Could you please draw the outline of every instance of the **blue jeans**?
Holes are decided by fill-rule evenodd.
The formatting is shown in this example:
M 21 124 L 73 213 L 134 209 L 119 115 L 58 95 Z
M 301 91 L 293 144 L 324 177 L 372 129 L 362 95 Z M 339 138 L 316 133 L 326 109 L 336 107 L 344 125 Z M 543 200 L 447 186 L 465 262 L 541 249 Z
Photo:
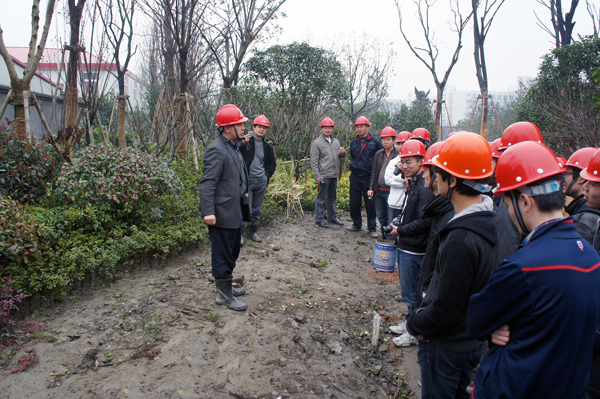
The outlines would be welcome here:
M 400 215 L 402 211 L 402 209 L 390 208 L 388 204 L 388 224 L 392 222 L 393 220 L 394 219 Z
M 362 200 L 364 199 L 367 217 L 367 226 L 369 232 L 376 232 L 376 211 L 374 201 L 368 198 L 367 193 L 369 189 L 370 177 L 358 177 L 353 173 L 349 177 L 350 185 L 349 189 L 350 203 L 350 215 L 354 226 L 359 229 L 362 227 L 362 219 L 361 214 Z
M 390 239 L 390 237 L 383 232 L 383 227 L 389 225 L 388 216 L 388 203 L 389 191 L 380 191 L 374 194 L 374 199 L 377 217 L 379 221 L 383 240 L 384 239 Z
M 442 349 L 438 347 L 426 340 L 419 340 L 418 362 L 420 366 L 421 372 L 422 399 L 467 399 L 471 396 L 467 393 L 466 389 L 471 380 L 472 370 L 479 364 L 482 354 L 482 344 L 475 351 L 467 352 L 458 352 Z
M 399 277 L 402 297 L 408 308 L 408 313 L 407 317 L 412 314 L 420 272 L 421 263 L 424 255 L 414 255 L 403 252 L 399 249 L 396 250 Z

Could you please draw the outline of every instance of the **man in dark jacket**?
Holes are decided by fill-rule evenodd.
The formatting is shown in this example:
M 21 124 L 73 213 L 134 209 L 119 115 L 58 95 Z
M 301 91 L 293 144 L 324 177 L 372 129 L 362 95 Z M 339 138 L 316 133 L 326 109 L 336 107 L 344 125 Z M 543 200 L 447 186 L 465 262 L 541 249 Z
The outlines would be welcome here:
M 244 161 L 236 142 L 241 141 L 244 131 L 244 122 L 248 120 L 235 105 L 227 104 L 217 111 L 216 122 L 220 134 L 207 149 L 204 155 L 203 177 L 200 183 L 200 213 L 208 227 L 211 244 L 211 255 L 212 273 L 218 294 L 216 300 L 218 304 L 227 306 L 231 309 L 240 311 L 246 309 L 246 304 L 233 297 L 244 293 L 244 289 L 233 289 L 232 284 L 232 273 L 236 265 L 236 261 L 240 252 L 240 242 L 243 218 L 243 213 L 249 213 L 247 201 L 248 177 Z M 245 206 L 247 212 L 242 212 Z
M 262 207 L 269 180 L 274 173 L 276 168 L 276 161 L 273 146 L 264 139 L 264 137 L 269 127 L 269 121 L 264 115 L 260 115 L 253 121 L 253 127 L 254 135 L 245 135 L 240 150 L 244 158 L 249 178 L 248 190 L 251 215 L 250 232 L 251 239 L 256 242 L 262 242 L 257 233 L 262 212 Z M 245 233 L 245 222 L 242 228 L 241 244 L 244 245 Z
M 587 181 L 580 176 L 581 171 L 587 167 L 597 148 L 587 147 L 578 150 L 572 154 L 566 164 L 567 168 L 565 175 L 565 194 L 573 199 L 565 208 L 565 212 L 572 216 L 577 232 L 587 241 L 592 245 L 600 217 L 600 210 L 591 208 L 588 204 L 583 193 L 583 185 Z
M 471 371 L 478 363 L 482 353 L 482 343 L 471 337 L 466 328 L 468 298 L 482 289 L 487 283 L 496 265 L 497 260 L 496 247 L 498 236 L 494 218 L 493 203 L 489 196 L 480 195 L 492 188 L 485 183 L 493 172 L 490 145 L 479 135 L 464 132 L 455 134 L 444 142 L 437 157 L 433 158 L 439 194 L 449 197 L 456 215 L 439 231 L 440 244 L 434 270 L 429 287 L 420 307 L 407 319 L 407 331 L 420 339 L 418 359 L 421 370 L 422 399 L 468 398 L 466 389 L 470 381 Z
M 355 123 L 357 135 L 351 143 L 350 148 L 351 161 L 349 165 L 351 173 L 349 178 L 350 182 L 349 194 L 350 198 L 350 214 L 352 221 L 349 231 L 360 231 L 362 226 L 362 219 L 361 214 L 362 200 L 364 199 L 367 216 L 367 227 L 370 234 L 373 238 L 377 238 L 378 234 L 376 230 L 376 210 L 373 198 L 368 196 L 369 186 L 375 153 L 383 148 L 381 142 L 376 138 L 371 135 L 368 131 L 370 123 L 366 117 L 360 116 Z
M 423 207 L 433 195 L 432 191 L 425 188 L 422 177 L 423 173 L 421 167 L 426 151 L 424 144 L 420 141 L 411 139 L 404 143 L 400 153 L 404 173 L 409 183 L 406 192 L 403 210 L 397 222 L 392 224 L 393 228 L 391 235 L 398 236 L 397 243 L 397 261 L 402 297 L 408 308 L 408 319 L 412 313 L 420 271 L 420 266 L 425 253 L 428 235 L 432 220 L 423 218 Z M 393 343 L 399 346 L 408 346 L 417 344 L 416 339 L 408 333 L 394 339 Z
M 468 331 L 479 340 L 491 339 L 494 344 L 481 362 L 475 380 L 474 398 L 523 398 L 534 399 L 557 398 L 582 398 L 587 387 L 595 333 L 600 321 L 600 256 L 576 231 L 571 218 L 563 218 L 562 211 L 565 199 L 563 169 L 550 149 L 538 143 L 523 142 L 510 146 L 496 164 L 497 193 L 503 195 L 513 221 L 526 237 L 519 249 L 498 267 L 484 289 L 470 297 L 468 312 Z
M 597 150 L 592 156 L 587 167 L 580 174 L 586 181 L 583 187 L 583 192 L 588 205 L 593 209 L 600 210 L 600 150 Z M 593 360 L 589 384 L 586 394 L 586 399 L 596 398 L 600 398 L 600 325 L 596 332 L 593 351 Z M 594 235 L 593 245 L 595 250 L 600 253 L 600 222 L 599 222 Z
M 389 239 L 388 235 L 384 232 L 383 227 L 387 226 L 392 221 L 388 221 L 388 199 L 390 191 L 390 187 L 385 183 L 385 172 L 390 160 L 394 159 L 398 154 L 398 150 L 394 147 L 394 142 L 396 138 L 396 133 L 392 127 L 388 126 L 382 130 L 381 136 L 380 134 L 383 149 L 378 151 L 375 155 L 370 181 L 368 196 L 374 198 L 377 216 L 381 227 L 382 239 Z

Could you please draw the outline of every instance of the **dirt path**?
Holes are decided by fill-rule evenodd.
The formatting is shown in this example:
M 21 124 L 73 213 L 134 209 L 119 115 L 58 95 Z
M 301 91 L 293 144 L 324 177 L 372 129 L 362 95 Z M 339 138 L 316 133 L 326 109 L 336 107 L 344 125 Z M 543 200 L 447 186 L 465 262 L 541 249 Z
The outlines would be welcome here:
M 311 215 L 286 221 L 281 219 L 260 230 L 263 243 L 246 242 L 234 275 L 245 277 L 244 285 L 249 294 L 240 298 L 249 304 L 247 312 L 235 312 L 216 305 L 214 285 L 210 281 L 209 249 L 199 249 L 153 267 L 135 271 L 109 286 L 94 286 L 73 294 L 62 302 L 33 315 L 42 324 L 34 333 L 22 337 L 20 344 L 4 348 L 1 353 L 0 398 L 279 398 L 393 398 L 412 389 L 419 398 L 416 346 L 403 350 L 392 345 L 388 328 L 406 310 L 406 306 L 392 299 L 398 289 L 397 274 L 376 272 L 372 267 L 374 241 L 365 232 L 351 233 L 342 228 L 320 229 Z M 384 316 L 380 345 L 376 350 L 371 345 L 373 310 Z M 24 372 L 11 374 L 24 354 L 39 356 L 39 363 Z M 397 384 L 403 379 L 407 380 L 409 387 Z

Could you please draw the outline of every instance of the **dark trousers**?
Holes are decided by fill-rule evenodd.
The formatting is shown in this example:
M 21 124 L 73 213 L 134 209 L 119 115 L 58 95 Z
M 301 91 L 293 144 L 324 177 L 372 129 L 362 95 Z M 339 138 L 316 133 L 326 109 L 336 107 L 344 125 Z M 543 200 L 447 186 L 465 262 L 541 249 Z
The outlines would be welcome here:
M 212 226 L 208 226 L 211 248 L 212 276 L 216 279 L 231 279 L 240 251 L 241 245 L 241 235 L 242 229 L 241 225 L 238 229 L 225 229 Z
M 391 239 L 391 237 L 385 234 L 382 227 L 389 225 L 390 221 L 388 221 L 388 203 L 389 191 L 379 191 L 374 194 L 374 199 L 377 217 L 379 221 L 382 237 L 382 239 Z
M 482 346 L 475 350 L 470 352 L 458 352 L 442 349 L 438 347 L 426 340 L 419 340 L 418 360 L 421 371 L 421 395 L 422 399 L 467 399 L 471 396 L 467 393 L 466 389 L 471 380 L 471 374 L 473 369 L 478 365 L 482 355 Z
M 335 206 L 337 186 L 337 178 L 324 178 L 322 183 L 319 184 L 318 193 L 315 202 L 315 218 L 316 222 L 320 222 L 324 221 L 324 206 L 326 202 L 327 218 L 329 221 L 337 219 Z
M 360 229 L 362 226 L 361 210 L 362 204 L 362 200 L 364 199 L 366 210 L 368 231 L 372 232 L 376 232 L 376 212 L 374 200 L 368 198 L 367 193 L 369 189 L 370 178 L 368 177 L 361 178 L 352 173 L 349 178 L 350 184 L 349 192 L 350 198 L 350 215 L 354 226 Z

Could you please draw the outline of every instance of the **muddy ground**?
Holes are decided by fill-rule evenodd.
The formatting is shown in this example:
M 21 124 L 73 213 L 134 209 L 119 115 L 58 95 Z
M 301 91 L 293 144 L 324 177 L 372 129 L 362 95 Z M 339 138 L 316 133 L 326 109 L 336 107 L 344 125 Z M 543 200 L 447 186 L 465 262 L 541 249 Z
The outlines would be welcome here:
M 406 311 L 406 305 L 395 301 L 392 296 L 399 290 L 397 273 L 377 272 L 372 267 L 375 240 L 364 230 L 355 234 L 340 227 L 322 229 L 315 225 L 313 215 L 307 214 L 304 218 L 280 219 L 261 229 L 262 243 L 248 241 L 242 250 L 234 276 L 243 277 L 247 295 L 240 298 L 248 304 L 247 312 L 235 312 L 217 305 L 214 285 L 210 280 L 210 249 L 202 247 L 166 261 L 137 268 L 111 284 L 91 286 L 76 292 L 61 302 L 35 313 L 32 318 L 41 324 L 35 331 L 22 333 L 18 342 L 1 350 L 0 398 L 288 398 L 384 398 L 419 397 L 417 347 L 402 349 L 393 346 L 388 328 Z M 381 335 L 377 349 L 371 345 L 374 311 L 383 316 Z M 24 356 L 40 360 L 25 372 L 15 372 Z

